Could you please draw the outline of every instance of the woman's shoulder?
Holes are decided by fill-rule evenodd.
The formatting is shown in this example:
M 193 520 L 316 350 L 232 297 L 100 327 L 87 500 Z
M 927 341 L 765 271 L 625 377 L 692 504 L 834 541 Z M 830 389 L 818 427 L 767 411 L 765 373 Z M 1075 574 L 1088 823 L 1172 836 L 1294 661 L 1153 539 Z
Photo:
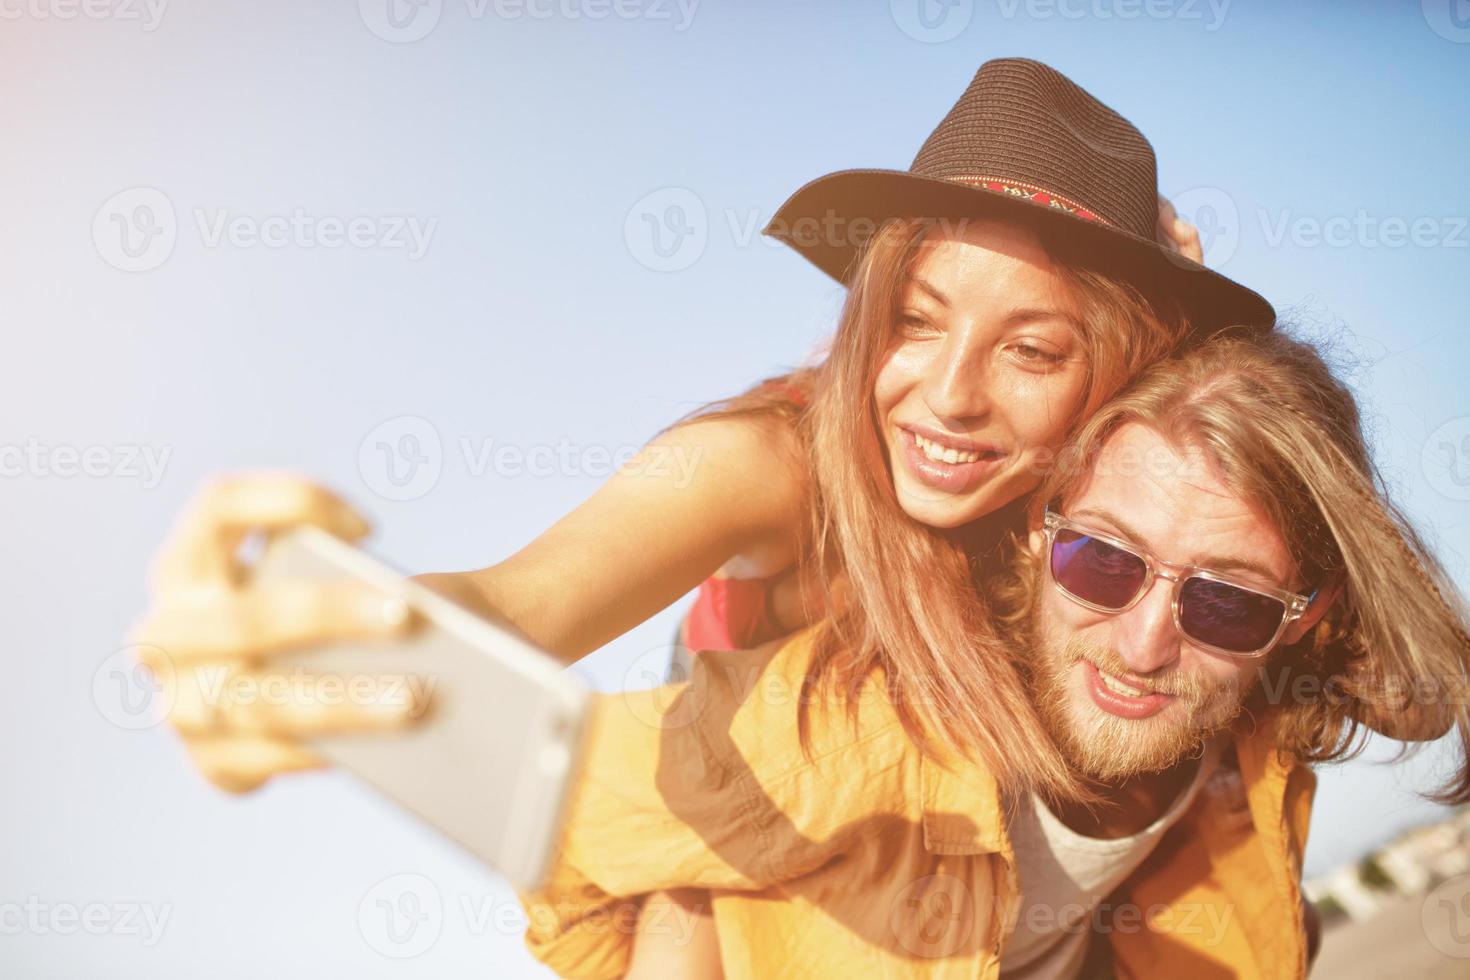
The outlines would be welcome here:
M 681 471 L 689 474 L 691 482 L 707 486 L 716 483 L 727 491 L 754 495 L 754 499 L 791 518 L 803 513 L 807 504 L 808 462 L 802 441 L 791 418 L 759 412 L 744 412 L 696 417 L 676 424 L 651 442 L 648 449 L 677 455 Z

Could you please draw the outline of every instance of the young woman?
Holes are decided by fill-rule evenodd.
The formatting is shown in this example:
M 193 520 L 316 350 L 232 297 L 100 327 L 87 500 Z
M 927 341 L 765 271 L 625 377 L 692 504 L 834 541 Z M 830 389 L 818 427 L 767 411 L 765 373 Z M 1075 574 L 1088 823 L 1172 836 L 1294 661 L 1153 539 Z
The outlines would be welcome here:
M 1046 472 L 1068 433 L 1146 366 L 1170 353 L 1185 337 L 1237 322 L 1268 329 L 1274 314 L 1260 297 L 1161 244 L 1153 151 L 1139 131 L 1054 70 L 1029 60 L 988 62 L 906 171 L 847 170 L 813 181 L 793 195 L 767 229 L 849 287 L 829 356 L 819 365 L 757 388 L 660 434 L 647 452 L 679 451 L 698 461 L 690 486 L 622 473 L 517 555 L 482 570 L 421 576 L 423 581 L 486 615 L 506 620 L 569 663 L 616 637 L 704 582 L 688 639 L 743 646 L 826 616 L 819 664 L 842 654 L 845 677 L 881 661 L 907 726 L 973 752 L 1008 790 L 1069 796 L 1075 783 L 1032 710 L 973 583 L 974 566 Z M 307 523 L 356 539 L 368 526 L 330 492 L 294 477 L 267 476 L 217 482 L 187 512 L 158 562 L 154 606 L 133 639 L 165 652 L 181 672 L 169 714 L 198 767 L 218 786 L 242 792 L 277 774 L 318 764 L 292 737 L 309 731 L 395 727 L 413 708 L 343 707 L 330 716 L 289 705 L 213 710 L 193 688 L 187 667 L 222 659 L 241 672 L 263 670 L 259 654 L 334 637 L 391 634 L 412 625 L 386 618 L 368 595 L 299 584 L 267 590 L 250 585 L 234 554 L 248 532 Z M 1165 212 L 1164 223 L 1187 247 L 1191 236 Z M 990 705 L 1004 705 L 1005 726 L 994 725 Z

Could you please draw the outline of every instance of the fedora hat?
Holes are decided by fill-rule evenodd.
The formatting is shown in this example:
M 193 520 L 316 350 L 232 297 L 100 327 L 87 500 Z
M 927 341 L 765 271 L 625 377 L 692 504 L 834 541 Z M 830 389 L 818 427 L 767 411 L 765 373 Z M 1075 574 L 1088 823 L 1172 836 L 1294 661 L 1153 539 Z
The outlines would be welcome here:
M 908 170 L 854 169 L 827 174 L 800 187 L 779 209 L 762 232 L 789 245 L 833 278 L 846 285 L 864 241 L 887 219 L 899 217 L 946 219 L 997 217 L 1050 226 L 1075 239 L 1115 277 L 1179 301 L 1195 330 L 1209 331 L 1238 324 L 1269 330 L 1275 322 L 1274 308 L 1257 293 L 1173 251 L 1157 240 L 1158 197 L 1155 153 L 1138 128 L 1051 67 L 1030 59 L 1006 58 L 983 63 L 963 95 L 925 141 Z

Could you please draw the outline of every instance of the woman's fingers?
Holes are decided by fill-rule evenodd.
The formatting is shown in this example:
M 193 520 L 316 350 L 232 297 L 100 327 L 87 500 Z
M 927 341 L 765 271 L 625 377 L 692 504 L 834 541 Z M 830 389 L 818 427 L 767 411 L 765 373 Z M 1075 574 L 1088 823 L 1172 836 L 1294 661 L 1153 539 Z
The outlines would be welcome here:
M 363 584 L 349 581 L 315 582 L 304 580 L 239 590 L 222 587 L 176 593 L 157 605 L 131 633 L 131 643 L 162 649 L 177 666 L 199 661 L 257 656 L 344 639 L 394 638 L 410 632 L 420 620 L 404 601 Z
M 322 768 L 325 763 L 295 742 L 266 735 L 190 738 L 184 742 L 196 767 L 212 783 L 222 789 L 237 793 L 253 791 L 276 774 Z
M 236 477 L 219 478 L 205 485 L 186 508 L 155 564 L 155 582 L 159 592 L 196 588 L 202 585 L 232 586 L 239 583 L 240 571 L 236 553 L 246 535 L 253 531 L 312 525 L 351 542 L 362 538 L 371 526 L 336 494 L 309 481 L 288 474 L 262 473 Z
M 1159 212 L 1157 234 L 1159 242 L 1172 250 L 1197 263 L 1203 264 L 1202 244 L 1198 230 L 1193 224 L 1178 215 L 1172 203 L 1161 195 L 1159 199 Z
M 368 532 L 369 524 L 333 492 L 290 474 L 260 473 L 217 479 L 204 486 L 187 506 L 154 563 L 155 600 L 145 619 L 131 630 L 131 640 L 164 689 L 170 723 L 179 731 L 196 766 L 213 783 L 232 792 L 249 792 L 276 774 L 320 767 L 322 762 L 296 740 L 319 735 L 394 731 L 414 722 L 427 706 L 418 678 L 371 674 L 358 676 L 314 675 L 298 669 L 262 670 L 258 657 L 343 640 L 393 638 L 414 629 L 419 619 L 403 600 L 358 582 L 304 580 L 254 584 L 239 552 L 248 535 L 310 525 L 352 542 Z
M 1174 223 L 1174 238 L 1181 254 L 1199 264 L 1204 264 L 1204 259 L 1199 231 L 1195 226 L 1183 218 L 1176 217 Z
M 353 734 L 397 731 L 412 723 L 427 707 L 428 697 L 419 678 L 406 675 L 363 674 L 349 677 L 292 672 L 258 672 L 223 663 L 198 665 L 186 670 L 176 670 L 162 680 L 170 722 L 189 742 L 241 736 L 297 739 L 332 734 Z

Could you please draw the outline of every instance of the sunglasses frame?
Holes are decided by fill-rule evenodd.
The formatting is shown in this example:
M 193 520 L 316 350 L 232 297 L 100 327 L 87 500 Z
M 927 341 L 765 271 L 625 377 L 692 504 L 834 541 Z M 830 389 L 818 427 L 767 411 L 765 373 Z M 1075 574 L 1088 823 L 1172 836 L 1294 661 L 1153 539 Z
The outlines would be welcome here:
M 1275 647 L 1290 624 L 1302 616 L 1311 601 L 1308 597 L 1285 590 L 1245 584 L 1226 575 L 1195 565 L 1168 562 L 1157 558 L 1137 545 L 1062 516 L 1048 506 L 1045 511 L 1046 568 L 1053 585 L 1063 596 L 1093 611 L 1108 614 L 1121 614 L 1133 608 L 1150 592 L 1157 577 L 1172 582 L 1171 607 L 1175 627 L 1182 637 L 1203 650 L 1233 659 L 1257 660 L 1265 656 Z M 1241 652 L 1218 647 L 1200 640 L 1185 631 L 1180 615 L 1182 585 L 1194 577 L 1223 584 L 1280 601 L 1283 605 L 1283 617 L 1267 644 L 1253 651 Z M 1064 587 L 1055 574 L 1053 561 L 1056 533 L 1061 530 L 1073 530 L 1139 558 L 1145 566 L 1145 578 L 1134 596 L 1126 605 L 1116 608 L 1098 605 L 1075 595 Z M 1174 570 L 1172 574 L 1159 569 Z

